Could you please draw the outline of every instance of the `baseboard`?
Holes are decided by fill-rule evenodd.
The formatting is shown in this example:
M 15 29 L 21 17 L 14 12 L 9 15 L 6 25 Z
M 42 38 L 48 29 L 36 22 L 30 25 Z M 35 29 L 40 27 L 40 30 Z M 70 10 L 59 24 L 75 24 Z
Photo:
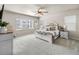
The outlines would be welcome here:
M 79 40 L 79 38 L 75 37 L 72 37 L 68 39 Z

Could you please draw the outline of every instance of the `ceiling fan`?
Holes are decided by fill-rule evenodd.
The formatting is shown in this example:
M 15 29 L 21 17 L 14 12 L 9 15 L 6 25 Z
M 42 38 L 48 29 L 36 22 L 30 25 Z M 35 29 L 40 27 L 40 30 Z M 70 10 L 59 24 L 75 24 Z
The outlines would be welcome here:
M 37 15 L 44 15 L 45 13 L 49 13 L 48 12 L 46 9 L 41 7 L 42 8 L 37 9 L 36 14 Z

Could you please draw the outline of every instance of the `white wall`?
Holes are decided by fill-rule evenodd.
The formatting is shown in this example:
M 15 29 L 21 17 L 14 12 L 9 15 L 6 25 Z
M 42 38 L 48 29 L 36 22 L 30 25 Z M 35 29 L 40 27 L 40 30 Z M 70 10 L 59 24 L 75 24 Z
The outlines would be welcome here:
M 46 15 L 41 17 L 40 20 L 43 25 L 46 25 L 50 23 L 57 23 L 61 25 L 63 25 L 63 20 L 64 18 L 60 16 L 63 16 L 63 14 L 48 14 Z

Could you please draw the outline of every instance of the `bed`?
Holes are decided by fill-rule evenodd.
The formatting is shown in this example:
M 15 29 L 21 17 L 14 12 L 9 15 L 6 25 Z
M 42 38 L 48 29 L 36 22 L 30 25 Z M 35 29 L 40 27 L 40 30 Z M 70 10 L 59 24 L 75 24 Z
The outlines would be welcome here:
M 58 26 L 57 25 L 53 25 L 51 26 L 47 25 L 47 27 L 43 29 L 39 30 L 36 30 L 35 34 L 36 32 L 36 38 L 38 38 L 45 41 L 50 43 L 54 43 L 57 38 L 59 37 L 59 33 Z

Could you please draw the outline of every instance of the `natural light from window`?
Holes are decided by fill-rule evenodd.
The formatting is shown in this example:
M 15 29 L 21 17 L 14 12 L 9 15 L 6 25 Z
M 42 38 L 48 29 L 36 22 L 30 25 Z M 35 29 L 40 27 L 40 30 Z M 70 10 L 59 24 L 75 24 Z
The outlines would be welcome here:
M 19 19 L 16 19 L 16 30 L 20 30 L 29 29 L 33 29 L 33 21 L 31 20 L 21 19 L 17 18 Z
M 71 15 L 73 16 L 65 16 L 65 17 L 64 21 L 66 26 L 67 26 L 67 30 L 70 31 L 76 31 L 76 15 Z

